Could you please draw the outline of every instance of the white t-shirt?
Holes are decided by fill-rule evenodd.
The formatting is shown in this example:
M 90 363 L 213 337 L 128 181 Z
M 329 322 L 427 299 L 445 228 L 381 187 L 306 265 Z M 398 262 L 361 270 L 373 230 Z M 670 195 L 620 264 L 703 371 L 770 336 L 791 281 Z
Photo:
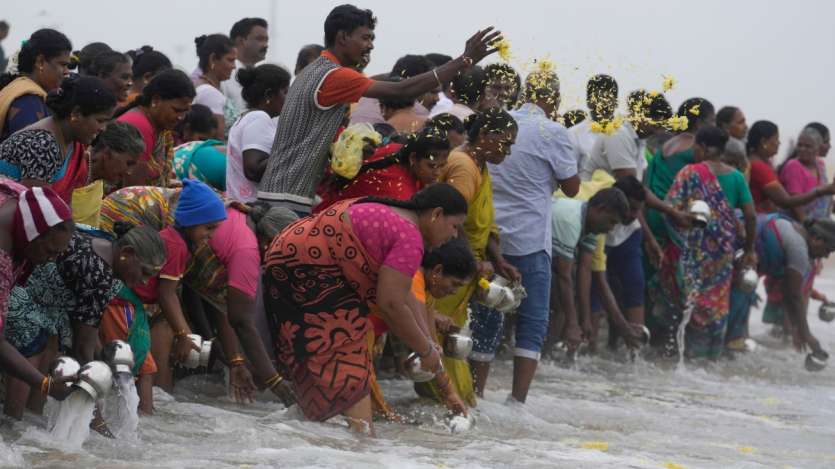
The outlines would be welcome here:
M 271 119 L 265 111 L 255 110 L 243 114 L 230 130 L 227 145 L 226 194 L 231 199 L 245 203 L 257 200 L 257 183 L 246 178 L 243 165 L 243 152 L 254 148 L 270 155 L 277 127 L 277 119 Z
M 574 142 L 578 152 L 578 168 L 582 168 L 591 153 L 592 149 L 600 134 L 591 131 L 591 120 L 588 118 L 580 123 L 568 129 L 574 139 Z
M 247 109 L 247 105 L 242 96 L 242 87 L 237 79 L 237 71 L 245 67 L 240 61 L 236 60 L 236 67 L 229 79 L 222 82 L 220 87 L 223 94 L 226 98 L 228 100 L 227 107 L 234 110 L 234 119 Z
M 195 88 L 196 94 L 192 104 L 200 104 L 209 108 L 213 114 L 224 116 L 224 107 L 226 102 L 226 98 L 221 91 L 209 84 L 201 84 Z
M 598 136 L 587 158 L 580 168 L 580 176 L 582 180 L 589 180 L 596 169 L 602 169 L 614 177 L 614 171 L 621 169 L 631 169 L 635 171 L 637 179 L 641 180 L 646 164 L 646 160 L 644 156 L 644 142 L 640 139 L 632 126 L 627 121 L 614 134 Z

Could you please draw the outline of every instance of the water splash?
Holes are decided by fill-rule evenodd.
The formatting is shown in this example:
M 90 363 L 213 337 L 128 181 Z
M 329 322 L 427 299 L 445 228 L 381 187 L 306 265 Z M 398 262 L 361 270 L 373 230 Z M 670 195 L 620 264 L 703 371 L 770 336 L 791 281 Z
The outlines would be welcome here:
M 65 442 L 68 446 L 79 450 L 89 435 L 90 431 L 89 425 L 93 417 L 93 412 L 95 405 L 95 401 L 86 393 L 82 391 L 75 391 L 61 403 L 55 416 L 54 426 L 51 427 L 50 434 L 53 439 L 58 441 Z
M 104 408 L 104 417 L 107 422 L 110 429 L 117 438 L 124 439 L 136 439 L 137 435 L 136 431 L 139 423 L 138 411 L 139 399 L 133 376 L 128 373 L 118 373 L 116 376 L 116 393 L 114 393 L 106 400 L 106 404 Z

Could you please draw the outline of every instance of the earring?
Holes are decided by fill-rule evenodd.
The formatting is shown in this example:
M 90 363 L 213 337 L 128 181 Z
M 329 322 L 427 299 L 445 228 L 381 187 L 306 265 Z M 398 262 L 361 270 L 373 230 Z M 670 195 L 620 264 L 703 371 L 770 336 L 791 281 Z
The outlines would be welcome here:
M 127 260 L 126 259 L 126 257 L 124 256 L 120 256 L 120 260 L 123 261 Z
M 211 64 L 210 69 L 211 70 L 213 71 L 215 67 L 215 65 L 213 64 Z
M 269 105 L 271 101 L 269 98 L 267 99 L 266 100 L 266 104 Z

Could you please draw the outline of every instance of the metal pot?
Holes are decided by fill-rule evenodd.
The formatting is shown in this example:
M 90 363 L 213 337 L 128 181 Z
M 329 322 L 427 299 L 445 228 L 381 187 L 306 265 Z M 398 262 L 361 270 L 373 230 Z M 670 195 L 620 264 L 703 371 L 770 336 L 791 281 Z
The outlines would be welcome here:
M 84 365 L 79 372 L 79 381 L 74 385 L 85 391 L 94 400 L 104 397 L 108 394 L 112 386 L 112 373 L 110 367 L 105 363 L 101 361 L 93 361 Z
M 200 352 L 193 349 L 189 352 L 188 357 L 183 365 L 187 368 L 192 369 L 197 368 L 200 364 Z M 196 345 L 198 349 L 201 349 L 202 343 L 202 339 L 200 335 L 196 334 L 189 334 L 187 337 Z
M 466 359 L 471 353 L 473 345 L 473 340 L 470 334 L 465 331 L 460 331 L 447 334 L 444 341 L 444 354 L 448 357 L 461 360 Z
M 212 340 L 203 340 L 201 346 L 201 350 L 199 353 L 199 366 L 204 367 L 208 367 L 210 357 L 212 348 L 213 342 Z
M 822 350 L 818 352 L 814 352 L 807 354 L 805 362 L 805 366 L 806 370 L 812 372 L 816 372 L 821 371 L 826 368 L 828 361 L 829 356 L 827 352 Z
M 493 281 L 490 284 L 484 297 L 483 303 L 487 306 L 491 308 L 495 308 L 505 300 L 505 296 L 509 293 L 509 289 Z
M 123 373 L 131 374 L 135 363 L 135 359 L 131 347 L 127 342 L 120 340 L 115 340 L 105 345 L 102 351 L 102 356 L 105 362 L 109 364 L 114 374 Z
M 700 228 L 705 228 L 707 225 L 711 215 L 710 207 L 705 201 L 701 200 L 693 200 L 690 205 L 690 212 L 695 218 L 694 222 L 694 226 Z
M 77 375 L 81 368 L 80 364 L 73 358 L 66 356 L 62 356 L 55 359 L 49 374 L 55 378 L 69 376 L 77 376 Z M 67 387 L 72 386 L 72 382 L 66 382 Z
M 746 293 L 753 293 L 756 289 L 759 280 L 759 276 L 756 270 L 750 267 L 746 267 L 742 272 L 739 278 L 738 288 L 742 291 Z
M 416 352 L 412 352 L 405 361 L 404 370 L 408 378 L 417 383 L 428 382 L 435 378 L 435 373 L 422 368 L 422 361 Z
M 835 303 L 823 303 L 819 309 L 819 317 L 822 321 L 827 322 L 832 322 L 835 318 Z

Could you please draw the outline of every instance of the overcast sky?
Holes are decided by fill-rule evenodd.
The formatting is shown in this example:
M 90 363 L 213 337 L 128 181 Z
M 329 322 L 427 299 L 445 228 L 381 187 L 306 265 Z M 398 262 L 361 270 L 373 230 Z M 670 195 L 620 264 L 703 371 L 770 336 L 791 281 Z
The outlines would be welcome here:
M 563 0 L 535 1 L 450 1 L 426 0 L 419 2 L 368 0 L 356 5 L 372 9 L 378 18 L 377 38 L 368 73 L 386 72 L 401 54 L 439 52 L 455 56 L 462 52 L 465 39 L 481 27 L 493 25 L 501 29 L 509 40 L 517 69 L 530 69 L 533 59 L 547 57 L 555 62 L 563 85 L 563 110 L 581 106 L 584 82 L 591 74 L 603 72 L 616 76 L 624 92 L 637 88 L 660 88 L 663 74 L 673 75 L 679 85 L 667 95 L 674 106 L 690 96 L 703 96 L 719 107 L 728 103 L 742 107 L 750 122 L 766 118 L 779 124 L 784 146 L 807 121 L 820 120 L 835 130 L 835 49 L 835 3 L 812 0 L 727 1 L 723 0 L 683 1 Z M 121 51 L 149 44 L 164 52 L 179 66 L 190 71 L 196 65 L 193 38 L 201 34 L 221 32 L 226 34 L 238 18 L 257 15 L 270 21 L 271 38 L 268 59 L 292 68 L 298 48 L 307 43 L 322 42 L 324 17 L 339 1 L 203 0 L 82 1 L 30 0 L 16 2 L 2 14 L 11 25 L 10 36 L 2 45 L 10 55 L 31 32 L 40 27 L 54 27 L 68 35 L 76 49 L 92 41 L 103 41 Z

